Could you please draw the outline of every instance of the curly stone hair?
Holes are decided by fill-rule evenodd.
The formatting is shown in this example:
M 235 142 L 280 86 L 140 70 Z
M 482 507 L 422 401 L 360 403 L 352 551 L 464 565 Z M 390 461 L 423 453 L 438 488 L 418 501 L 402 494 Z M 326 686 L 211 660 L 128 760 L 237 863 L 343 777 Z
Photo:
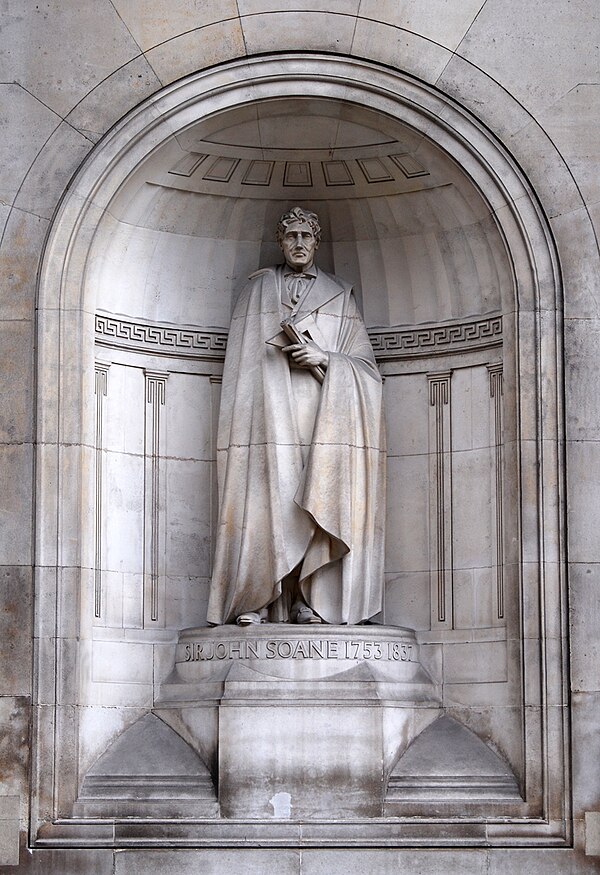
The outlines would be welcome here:
M 321 228 L 317 214 L 299 207 L 295 207 L 281 215 L 278 222 L 276 234 L 277 243 L 280 243 L 287 228 L 290 224 L 297 223 L 308 223 L 314 235 L 318 246 L 321 239 Z

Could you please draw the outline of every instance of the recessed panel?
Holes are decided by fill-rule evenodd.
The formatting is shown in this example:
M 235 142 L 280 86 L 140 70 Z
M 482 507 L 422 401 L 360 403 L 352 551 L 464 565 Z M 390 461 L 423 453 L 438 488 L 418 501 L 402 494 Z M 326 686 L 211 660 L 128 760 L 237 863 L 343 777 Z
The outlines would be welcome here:
M 208 170 L 203 177 L 205 180 L 217 182 L 229 182 L 240 160 L 238 159 L 223 157 L 219 157 L 211 164 Z
M 390 173 L 383 161 L 378 158 L 368 158 L 366 159 L 357 159 L 357 162 L 361 169 L 368 183 L 393 181 L 394 177 Z
M 346 185 L 353 185 L 354 181 L 347 164 L 345 161 L 341 160 L 337 161 L 322 162 L 323 172 L 327 186 Z
M 270 183 L 274 166 L 274 161 L 263 161 L 257 160 L 250 163 L 242 179 L 242 183 L 249 185 L 268 186 Z
M 284 177 L 284 186 L 305 187 L 312 187 L 312 176 L 309 162 L 287 162 L 285 166 Z

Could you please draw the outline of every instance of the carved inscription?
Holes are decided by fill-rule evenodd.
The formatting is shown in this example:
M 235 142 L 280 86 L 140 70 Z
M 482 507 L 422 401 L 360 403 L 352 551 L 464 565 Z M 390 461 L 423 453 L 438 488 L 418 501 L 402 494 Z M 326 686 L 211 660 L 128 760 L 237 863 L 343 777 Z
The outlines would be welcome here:
M 381 660 L 407 662 L 412 660 L 413 645 L 393 641 L 376 642 L 361 640 L 349 640 L 289 639 L 240 640 L 189 642 L 184 645 L 183 662 L 266 659 L 292 659 Z

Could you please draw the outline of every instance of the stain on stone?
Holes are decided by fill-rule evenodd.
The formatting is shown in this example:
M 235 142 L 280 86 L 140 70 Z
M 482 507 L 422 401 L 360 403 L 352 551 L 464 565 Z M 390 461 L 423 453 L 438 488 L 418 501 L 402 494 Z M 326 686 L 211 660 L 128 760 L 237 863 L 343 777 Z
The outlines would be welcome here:
M 32 616 L 32 572 L 30 567 L 16 566 L 3 566 L 0 572 L 0 686 L 4 694 L 23 694 L 31 690 Z
M 26 796 L 28 792 L 28 778 L 30 735 L 30 699 L 26 697 L 15 697 L 1 696 L 0 701 L 0 774 L 2 778 L 2 793 L 7 794 L 17 794 Z

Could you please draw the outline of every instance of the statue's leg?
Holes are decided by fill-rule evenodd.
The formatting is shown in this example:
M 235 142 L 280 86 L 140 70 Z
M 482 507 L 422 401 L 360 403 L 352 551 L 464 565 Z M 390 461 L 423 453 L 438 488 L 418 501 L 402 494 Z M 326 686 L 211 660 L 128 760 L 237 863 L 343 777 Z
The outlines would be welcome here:
M 298 577 L 297 570 L 294 570 L 282 580 L 281 593 L 268 607 L 268 616 L 269 622 L 276 623 L 285 623 L 290 622 L 290 613 L 297 587 Z
M 299 583 L 299 575 L 293 594 L 293 601 L 290 612 L 290 618 L 291 622 L 299 624 L 319 624 L 323 622 L 322 618 L 319 616 L 307 602 Z M 304 586 L 310 579 L 310 577 L 303 582 Z
M 342 560 L 337 560 L 317 569 L 308 577 L 303 580 L 300 587 L 302 601 L 310 607 L 315 615 L 321 618 L 323 622 L 330 624 L 343 623 L 342 613 L 343 603 L 343 591 Z

